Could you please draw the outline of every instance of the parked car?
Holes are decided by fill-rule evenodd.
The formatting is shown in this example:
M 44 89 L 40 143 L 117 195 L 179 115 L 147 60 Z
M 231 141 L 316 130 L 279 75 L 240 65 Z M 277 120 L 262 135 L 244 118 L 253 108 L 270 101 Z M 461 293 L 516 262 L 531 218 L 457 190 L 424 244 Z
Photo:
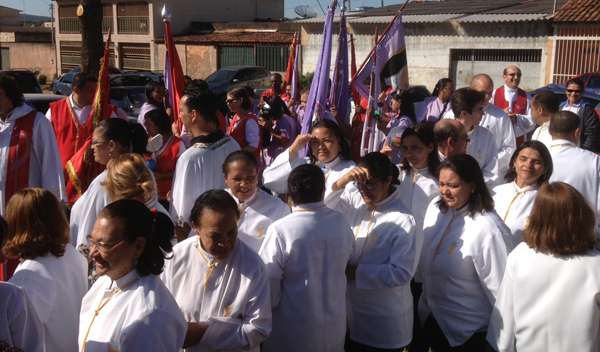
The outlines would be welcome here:
M 566 100 L 565 86 L 563 85 L 552 84 L 542 87 L 528 93 L 531 96 L 533 96 L 540 92 L 545 91 L 550 91 L 554 93 L 560 99 L 561 103 Z M 583 101 L 593 107 L 596 107 L 600 102 L 600 94 L 596 94 L 590 91 L 586 90 L 582 96 Z
M 131 120 L 137 120 L 138 115 L 141 107 L 146 100 L 145 90 L 145 86 L 111 86 L 110 94 L 111 104 L 123 110 Z
M 37 79 L 35 74 L 31 71 L 22 69 L 15 69 L 11 70 L 4 70 L 0 71 L 0 73 L 8 74 L 15 78 L 17 84 L 23 93 L 42 93 L 41 87 Z
M 575 77 L 581 79 L 584 83 L 585 90 L 589 92 L 590 93 L 600 95 L 600 73 L 597 72 L 593 73 L 586 73 Z
M 25 103 L 29 105 L 37 110 L 43 114 L 45 114 L 49 108 L 50 103 L 65 98 L 61 95 L 52 94 L 38 93 L 24 93 Z
M 53 81 L 52 86 L 52 92 L 55 94 L 66 95 L 70 95 L 72 90 L 71 88 L 73 79 L 77 73 L 78 73 L 82 70 L 78 67 L 77 67 L 63 74 Z M 113 76 L 121 74 L 122 71 L 114 67 L 109 67 L 109 75 Z
M 206 81 L 211 91 L 220 98 L 224 97 L 224 96 L 228 90 L 237 86 L 247 85 L 253 88 L 257 94 L 261 94 L 265 90 L 269 88 L 271 84 L 270 80 L 271 72 L 262 67 L 254 66 L 233 66 L 231 67 L 222 68 L 207 77 Z

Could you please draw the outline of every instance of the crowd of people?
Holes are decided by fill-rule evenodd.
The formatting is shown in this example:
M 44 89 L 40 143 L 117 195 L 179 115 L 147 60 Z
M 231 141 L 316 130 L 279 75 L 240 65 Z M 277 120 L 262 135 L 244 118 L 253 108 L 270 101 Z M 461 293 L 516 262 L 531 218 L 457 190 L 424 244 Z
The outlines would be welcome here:
M 503 84 L 496 88 L 488 74 L 474 75 L 468 87 L 457 89 L 448 77 L 438 81 L 431 97 L 417 103 L 411 91 L 387 89 L 378 98 L 377 128 L 382 137 L 376 151 L 360 155 L 360 137 L 368 109 L 364 101 L 352 102 L 352 119 L 342 122 L 335 109 L 320 108 L 315 117 L 304 115 L 308 91 L 295 100 L 279 73 L 272 76 L 273 86 L 258 97 L 250 87 L 236 87 L 227 92 L 223 111 L 204 80 L 189 81 L 175 117 L 165 100 L 165 87 L 152 82 L 146 89 L 147 100 L 136 119 L 123 118 L 115 109 L 112 117 L 96 122 L 90 114 L 96 79 L 83 72 L 74 77 L 72 95 L 52 104 L 45 116 L 26 105 L 14 79 L 0 74 L 0 332 L 0 351 L 51 352 L 80 351 L 321 351 L 326 352 L 417 351 L 594 351 L 600 349 L 600 253 L 598 249 L 600 190 L 600 124 L 595 111 L 582 101 L 583 83 L 575 78 L 566 83 L 566 103 L 547 91 L 531 97 L 520 88 L 521 69 L 511 64 L 503 70 Z M 70 160 L 89 145 L 87 175 L 78 175 Z M 300 133 L 303 120 L 314 119 L 309 134 Z M 182 120 L 185 134 L 173 127 L 176 117 Z

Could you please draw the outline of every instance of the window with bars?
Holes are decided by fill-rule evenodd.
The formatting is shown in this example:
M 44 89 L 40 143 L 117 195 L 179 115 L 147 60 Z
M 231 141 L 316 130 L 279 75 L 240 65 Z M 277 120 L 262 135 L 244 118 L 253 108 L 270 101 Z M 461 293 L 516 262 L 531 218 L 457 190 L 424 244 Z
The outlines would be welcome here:
M 80 67 L 81 61 L 81 47 L 82 43 L 79 41 L 61 41 L 60 44 L 61 71 L 63 73 L 67 72 L 77 67 Z M 115 52 L 114 45 L 112 42 L 109 47 L 110 51 L 109 55 L 110 59 L 110 66 L 115 67 Z
M 128 70 L 147 71 L 151 69 L 150 48 L 150 44 L 140 43 L 125 43 L 119 45 L 120 51 L 120 68 L 124 70 Z
M 285 71 L 287 64 L 289 52 L 289 45 L 246 45 L 244 46 L 219 46 L 218 50 L 219 64 L 219 68 L 244 65 L 259 66 L 263 67 L 271 71 Z
M 542 53 L 542 49 L 451 49 L 451 60 L 456 61 L 489 61 L 512 62 L 541 62 Z

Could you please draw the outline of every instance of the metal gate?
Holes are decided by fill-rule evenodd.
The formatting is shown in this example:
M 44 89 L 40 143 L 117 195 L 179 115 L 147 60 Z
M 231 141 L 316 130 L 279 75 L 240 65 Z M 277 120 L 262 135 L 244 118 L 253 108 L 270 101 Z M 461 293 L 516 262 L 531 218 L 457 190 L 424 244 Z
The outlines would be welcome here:
M 120 49 L 120 68 L 124 70 L 129 70 L 146 71 L 151 69 L 151 65 L 150 44 L 138 43 L 128 43 L 119 45 Z
M 600 25 L 586 24 L 580 27 L 574 26 L 569 26 L 559 27 L 556 31 L 554 51 L 554 56 L 553 75 L 552 79 L 553 83 L 562 84 L 572 77 L 589 72 L 600 72 Z
M 260 66 L 272 71 L 285 71 L 289 53 L 289 46 L 285 45 L 248 45 L 244 46 L 219 46 L 218 50 L 219 64 L 219 68 L 243 65 Z
M 10 69 L 10 65 L 9 48 L 0 48 L 0 69 L 4 70 L 9 69 Z
M 81 65 L 81 42 L 77 41 L 60 41 L 60 48 L 61 72 L 64 73 L 69 71 Z M 115 67 L 115 56 L 114 45 L 115 44 L 111 43 L 109 48 L 110 52 L 110 66 Z

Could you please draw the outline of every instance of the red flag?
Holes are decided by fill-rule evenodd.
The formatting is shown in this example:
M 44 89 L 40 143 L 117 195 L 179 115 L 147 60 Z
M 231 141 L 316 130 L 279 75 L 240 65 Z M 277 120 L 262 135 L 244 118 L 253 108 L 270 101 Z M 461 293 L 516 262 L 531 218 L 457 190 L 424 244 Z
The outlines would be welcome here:
M 294 71 L 296 53 L 297 39 L 297 33 L 294 33 L 293 39 L 291 44 L 289 53 L 288 62 L 284 79 L 286 84 L 291 84 L 293 75 L 293 69 Z
M 95 162 L 91 148 L 92 140 L 91 133 L 86 139 L 82 146 L 65 165 L 66 181 L 66 189 L 69 203 L 74 203 L 85 191 L 93 179 L 104 170 L 104 166 Z M 110 104 L 110 82 L 109 78 L 110 52 L 111 32 L 109 31 L 100 67 L 97 85 L 94 100 L 92 104 L 92 109 L 86 123 L 92 125 L 91 132 L 97 126 L 100 121 L 111 116 L 113 109 Z
M 350 66 L 351 71 L 350 73 L 353 80 L 357 72 L 356 53 L 353 34 L 350 34 L 351 54 L 351 61 Z M 353 101 L 357 107 L 360 103 L 360 95 L 356 89 L 352 86 L 351 90 Z
M 179 116 L 180 107 L 179 106 L 179 101 L 183 95 L 184 87 L 184 76 L 180 60 L 173 39 L 171 27 L 170 16 L 167 12 L 165 7 L 163 6 L 162 14 L 164 23 L 164 36 L 166 51 L 166 58 L 164 76 L 166 88 L 168 91 L 168 98 L 170 106 L 172 110 L 172 119 L 177 125 L 177 131 L 181 132 L 183 128 L 183 123 Z

